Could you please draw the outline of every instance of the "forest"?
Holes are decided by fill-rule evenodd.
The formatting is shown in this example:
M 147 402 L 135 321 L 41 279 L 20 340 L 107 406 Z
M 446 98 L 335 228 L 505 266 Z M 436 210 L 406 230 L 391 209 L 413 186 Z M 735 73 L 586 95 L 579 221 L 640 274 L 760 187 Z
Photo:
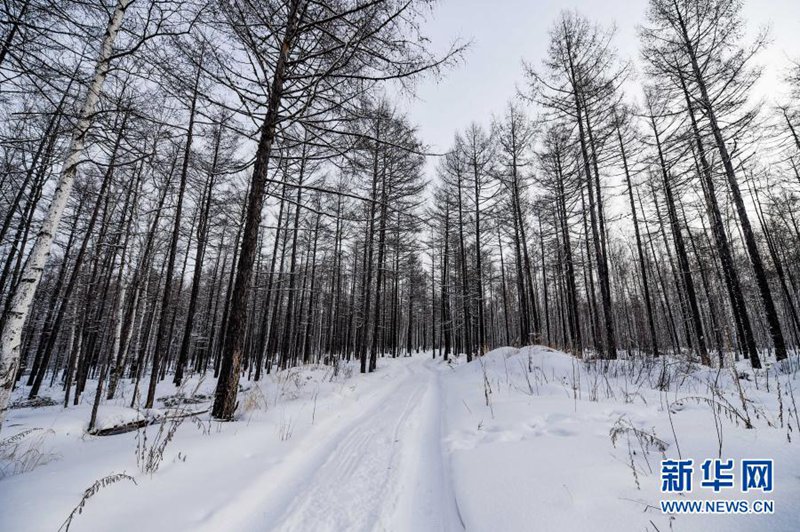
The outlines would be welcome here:
M 181 395 L 189 383 L 206 382 L 208 423 L 242 421 L 252 389 L 281 375 L 313 367 L 339 373 L 380 374 L 386 360 L 420 356 L 440 364 L 477 363 L 498 347 L 545 346 L 581 361 L 689 364 L 701 371 L 753 371 L 780 372 L 797 365 L 800 320 L 800 56 L 778 66 L 782 89 L 764 90 L 760 54 L 771 43 L 769 32 L 748 26 L 740 0 L 649 0 L 643 3 L 637 57 L 618 53 L 614 27 L 597 23 L 568 6 L 551 23 L 544 57 L 521 50 L 517 95 L 498 116 L 478 116 L 445 147 L 431 148 L 402 104 L 423 79 L 444 78 L 454 69 L 470 67 L 470 41 L 454 38 L 434 53 L 425 29 L 439 2 L 426 0 L 9 0 L 2 3 L 0 76 L 0 422 L 5 438 L 14 434 L 15 413 L 38 407 L 78 412 L 90 436 L 109 428 L 101 413 L 113 405 L 143 412 L 159 407 L 165 393 Z

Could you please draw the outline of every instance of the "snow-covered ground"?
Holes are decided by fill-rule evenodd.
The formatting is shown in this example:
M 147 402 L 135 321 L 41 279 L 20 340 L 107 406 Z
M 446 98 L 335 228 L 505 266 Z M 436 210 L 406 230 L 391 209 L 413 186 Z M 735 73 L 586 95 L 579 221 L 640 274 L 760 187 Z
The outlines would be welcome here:
M 12 409 L 0 439 L 0 531 L 57 531 L 93 484 L 114 473 L 125 473 L 89 497 L 69 528 L 74 531 L 226 531 L 273 530 L 290 531 L 389 530 L 393 531 L 682 530 L 800 530 L 800 462 L 797 408 L 800 392 L 797 366 L 758 372 L 702 369 L 672 360 L 585 362 L 543 347 L 521 349 L 503 348 L 467 365 L 461 357 L 449 365 L 424 354 L 412 358 L 380 359 L 377 373 L 361 376 L 353 365 L 344 365 L 335 376 L 329 367 L 305 367 L 268 376 L 258 386 L 247 383 L 240 397 L 239 420 L 230 424 L 211 421 L 206 413 L 177 418 L 207 408 L 215 384 L 210 380 L 188 382 L 181 392 L 197 399 L 186 406 L 160 400 L 158 411 L 140 412 L 127 408 L 127 394 L 100 409 L 99 424 L 102 428 L 147 418 L 156 422 L 145 429 L 112 436 L 90 436 L 86 432 L 93 394 L 88 389 L 80 406 Z M 663 515 L 658 501 L 682 497 L 661 494 L 660 463 L 663 457 L 692 459 L 719 458 L 774 458 L 775 464 L 774 515 Z M 696 490 L 684 498 L 754 499 L 763 495 L 735 491 Z M 173 396 L 177 391 L 167 382 L 160 384 L 158 397 Z
M 800 380 L 797 373 L 777 376 L 771 371 L 769 392 L 765 372 L 755 382 L 751 374 L 738 380 L 748 405 L 744 408 L 730 371 L 703 370 L 667 360 L 632 363 L 626 361 L 585 363 L 547 348 L 503 349 L 494 351 L 480 361 L 456 368 L 446 380 L 447 435 L 444 442 L 450 454 L 453 481 L 460 511 L 468 530 L 558 530 L 601 531 L 642 530 L 709 531 L 800 530 L 800 448 L 796 410 L 788 394 L 789 382 L 800 400 Z M 775 500 L 775 514 L 758 516 L 682 515 L 662 515 L 659 500 L 681 497 L 661 494 L 660 445 L 666 458 L 694 458 L 696 469 L 704 459 L 721 457 L 717 426 L 720 432 L 722 459 L 775 458 L 775 491 L 766 498 Z M 738 488 L 715 495 L 712 490 L 697 489 L 698 477 L 690 499 L 756 499 L 760 494 L 742 494 Z M 776 385 L 780 379 L 783 405 L 783 429 L 781 425 Z M 750 419 L 753 429 L 747 429 L 738 414 Z M 715 409 L 706 401 L 713 396 Z

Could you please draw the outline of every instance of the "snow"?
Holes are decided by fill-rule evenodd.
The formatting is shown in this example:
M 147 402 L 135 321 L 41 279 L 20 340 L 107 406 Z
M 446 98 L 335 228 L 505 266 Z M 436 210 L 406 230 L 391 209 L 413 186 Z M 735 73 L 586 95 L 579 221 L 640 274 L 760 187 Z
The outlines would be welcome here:
M 479 364 L 462 365 L 450 375 L 446 409 L 450 414 L 446 442 L 451 452 L 457 497 L 468 530 L 524 530 L 527 522 L 542 530 L 670 530 L 669 516 L 661 514 L 658 500 L 671 498 L 660 493 L 660 452 L 653 448 L 644 453 L 635 435 L 622 433 L 614 446 L 609 435 L 614 426 L 630 426 L 656 435 L 667 444 L 666 458 L 679 457 L 666 406 L 671 403 L 673 423 L 682 455 L 699 463 L 706 458 L 718 458 L 718 443 L 711 409 L 705 404 L 682 398 L 707 395 L 706 386 L 718 378 L 730 404 L 738 404 L 730 373 L 681 367 L 672 360 L 666 371 L 674 375 L 669 391 L 659 391 L 655 385 L 664 366 L 656 361 L 649 369 L 623 361 L 608 363 L 608 372 L 599 371 L 600 361 L 589 366 L 567 355 L 543 348 L 521 350 L 501 349 L 488 354 Z M 798 530 L 800 514 L 794 507 L 800 495 L 800 460 L 795 443 L 787 443 L 787 430 L 767 426 L 767 418 L 776 425 L 774 379 L 771 394 L 745 380 L 754 429 L 746 429 L 722 417 L 723 458 L 775 458 L 776 490 L 769 498 L 775 500 L 776 515 L 766 516 L 677 515 L 672 526 L 677 530 L 754 530 L 763 527 L 772 530 Z M 483 388 L 484 372 L 491 389 L 489 409 L 484 394 L 474 394 L 475 388 Z M 629 440 L 641 486 L 639 490 L 630 465 Z M 736 491 L 723 493 L 718 498 L 754 498 Z M 692 498 L 716 498 L 696 489 Z M 762 419 L 755 419 L 755 410 L 761 411 Z M 796 389 L 798 384 L 796 373 L 792 378 Z M 533 370 L 528 373 L 528 356 Z M 780 377 L 785 384 L 791 376 Z
M 101 405 L 98 409 L 97 419 L 95 425 L 95 431 L 107 430 L 112 428 L 146 421 L 147 417 L 143 413 L 132 408 L 114 405 Z
M 45 458 L 21 472 L 10 471 L 11 458 L 1 458 L 6 474 L 0 481 L 0 530 L 58 530 L 85 490 L 103 476 L 124 472 L 135 477 L 138 483 L 121 482 L 105 487 L 92 497 L 72 524 L 73 531 L 132 530 L 428 531 L 607 530 L 797 530 L 800 522 L 800 460 L 794 395 L 800 395 L 800 379 L 795 371 L 773 369 L 756 373 L 740 365 L 737 373 L 705 369 L 674 360 L 586 362 L 539 346 L 521 349 L 501 348 L 467 365 L 462 357 L 448 364 L 424 354 L 409 358 L 380 359 L 376 373 L 360 376 L 355 365 L 345 363 L 336 376 L 329 367 L 309 366 L 268 375 L 261 383 L 244 383 L 237 422 L 221 423 L 210 420 L 207 410 L 213 395 L 214 380 L 190 380 L 179 393 L 195 399 L 159 401 L 159 409 L 143 412 L 128 408 L 130 390 L 99 410 L 98 426 L 106 427 L 147 417 L 155 422 L 143 430 L 101 438 L 86 433 L 93 394 L 89 385 L 79 406 L 12 409 L 0 440 L 31 428 L 43 429 L 23 439 Z M 717 458 L 720 454 L 718 433 L 722 440 L 721 458 L 775 458 L 775 515 L 663 515 L 658 500 L 677 497 L 660 493 L 661 457 Z M 137 463 L 137 449 L 167 439 L 157 470 L 143 471 Z M 686 498 L 760 498 L 731 489 L 716 496 L 697 489 Z M 159 383 L 157 397 L 175 396 L 176 389 L 167 381 Z M 179 422 L 174 413 L 200 412 Z M 58 389 L 44 393 L 58 399 Z

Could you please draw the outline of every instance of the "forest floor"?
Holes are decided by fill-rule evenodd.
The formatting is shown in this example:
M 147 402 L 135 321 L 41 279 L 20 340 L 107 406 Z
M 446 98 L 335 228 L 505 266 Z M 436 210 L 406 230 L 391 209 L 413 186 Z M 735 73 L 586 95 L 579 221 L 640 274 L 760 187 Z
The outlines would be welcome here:
M 211 422 L 206 411 L 214 388 L 213 380 L 191 380 L 177 393 L 171 382 L 160 383 L 158 409 L 142 412 L 127 408 L 131 391 L 129 382 L 117 399 L 100 408 L 100 428 L 140 419 L 156 420 L 145 428 L 111 437 L 86 434 L 92 396 L 91 384 L 77 407 L 22 407 L 11 410 L 0 439 L 0 531 L 57 531 L 95 481 L 120 472 L 135 480 L 116 476 L 92 493 L 69 526 L 72 531 L 262 531 L 395 531 L 660 530 L 746 530 L 797 531 L 800 524 L 800 461 L 797 407 L 800 391 L 800 365 L 796 358 L 770 370 L 712 370 L 669 359 L 644 361 L 584 362 L 544 347 L 498 349 L 467 365 L 462 356 L 448 364 L 424 354 L 408 358 L 379 359 L 377 372 L 360 376 L 354 364 L 297 368 L 269 375 L 256 385 L 244 381 L 236 423 Z M 747 458 L 774 458 L 774 492 L 741 493 L 739 486 L 719 492 L 699 487 L 701 461 L 718 457 L 740 461 Z M 772 515 L 671 515 L 660 512 L 660 499 L 773 499 L 776 509 Z M 666 457 L 695 459 L 695 490 L 683 497 L 661 493 L 660 461 Z M 44 392 L 59 401 L 60 388 Z

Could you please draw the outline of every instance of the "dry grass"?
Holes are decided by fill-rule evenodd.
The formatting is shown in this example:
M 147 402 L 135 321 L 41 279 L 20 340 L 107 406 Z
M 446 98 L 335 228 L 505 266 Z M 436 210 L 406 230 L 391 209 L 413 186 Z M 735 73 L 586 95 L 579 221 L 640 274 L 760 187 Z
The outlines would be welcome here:
M 46 451 L 45 446 L 47 438 L 55 434 L 52 429 L 31 428 L 18 433 L 0 441 L 0 478 L 28 472 L 57 458 L 57 454 Z
M 88 488 L 84 492 L 79 502 L 76 506 L 70 513 L 65 521 L 58 530 L 58 532 L 67 532 L 76 516 L 81 514 L 87 502 L 101 490 L 108 486 L 124 480 L 128 480 L 136 484 L 136 482 L 134 478 L 124 473 L 114 473 L 96 481 Z

